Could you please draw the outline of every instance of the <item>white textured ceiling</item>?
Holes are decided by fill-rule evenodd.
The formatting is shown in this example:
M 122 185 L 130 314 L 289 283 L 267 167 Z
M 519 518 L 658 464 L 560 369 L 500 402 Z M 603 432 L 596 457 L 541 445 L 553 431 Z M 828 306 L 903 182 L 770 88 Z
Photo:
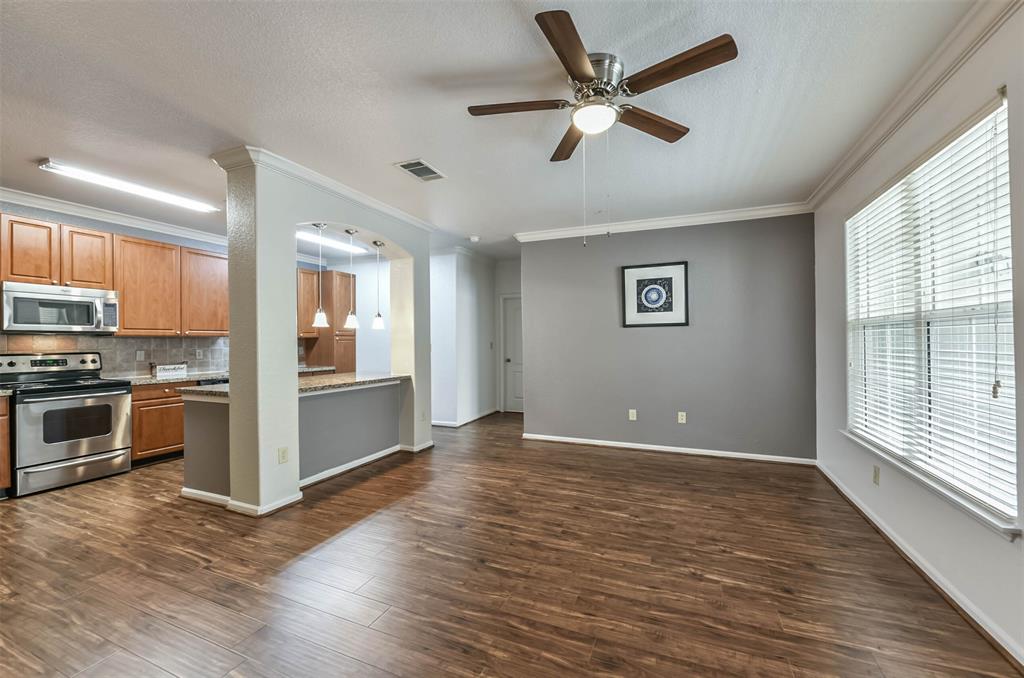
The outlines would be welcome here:
M 480 234 L 484 251 L 507 255 L 511 233 L 582 224 L 583 148 L 567 163 L 547 161 L 568 123 L 567 111 L 554 111 L 472 118 L 464 110 L 471 104 L 571 96 L 559 63 L 532 18 L 538 10 L 568 8 L 589 51 L 616 52 L 630 73 L 727 31 L 735 37 L 739 59 L 637 97 L 631 102 L 691 127 L 691 133 L 673 146 L 620 125 L 586 144 L 588 224 L 803 201 L 970 8 L 965 0 L 852 1 L 504 2 L 433 1 L 357 2 L 14 2 L 3 0 L 0 40 L 0 185 L 214 232 L 224 232 L 224 214 L 200 215 L 39 172 L 36 160 L 49 156 L 218 204 L 224 201 L 224 174 L 207 159 L 212 152 L 243 143 L 262 146 L 460 236 Z M 400 173 L 391 163 L 422 157 L 449 177 L 426 185 Z

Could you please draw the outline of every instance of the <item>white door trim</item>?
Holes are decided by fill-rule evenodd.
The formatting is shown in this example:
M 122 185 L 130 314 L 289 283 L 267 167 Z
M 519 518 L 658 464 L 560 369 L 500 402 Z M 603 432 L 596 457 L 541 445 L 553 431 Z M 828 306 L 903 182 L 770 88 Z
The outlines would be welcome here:
M 497 353 L 498 368 L 498 411 L 505 412 L 505 370 L 504 366 L 505 352 L 505 306 L 507 301 L 511 299 L 517 299 L 522 300 L 522 293 L 512 294 L 507 293 L 498 295 L 498 330 L 497 334 L 498 338 L 499 349 Z

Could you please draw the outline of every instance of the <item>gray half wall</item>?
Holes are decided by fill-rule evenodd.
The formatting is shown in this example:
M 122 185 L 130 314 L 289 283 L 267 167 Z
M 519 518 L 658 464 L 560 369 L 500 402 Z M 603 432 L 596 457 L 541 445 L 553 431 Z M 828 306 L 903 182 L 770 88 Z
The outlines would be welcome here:
M 813 214 L 590 237 L 585 248 L 580 238 L 524 243 L 522 252 L 525 376 L 525 431 L 529 433 L 609 441 L 806 458 L 815 457 Z M 681 261 L 689 261 L 689 327 L 622 328 L 621 266 Z M 687 411 L 688 424 L 676 424 L 676 412 Z M 628 408 L 638 409 L 638 421 L 627 421 Z

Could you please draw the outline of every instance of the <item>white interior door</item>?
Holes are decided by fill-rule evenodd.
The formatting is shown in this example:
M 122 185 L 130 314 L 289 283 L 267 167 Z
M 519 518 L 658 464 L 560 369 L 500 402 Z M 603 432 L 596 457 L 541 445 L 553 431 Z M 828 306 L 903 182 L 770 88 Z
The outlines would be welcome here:
M 524 407 L 523 378 L 522 298 L 505 298 L 503 305 L 503 377 L 504 390 L 503 411 L 522 412 Z

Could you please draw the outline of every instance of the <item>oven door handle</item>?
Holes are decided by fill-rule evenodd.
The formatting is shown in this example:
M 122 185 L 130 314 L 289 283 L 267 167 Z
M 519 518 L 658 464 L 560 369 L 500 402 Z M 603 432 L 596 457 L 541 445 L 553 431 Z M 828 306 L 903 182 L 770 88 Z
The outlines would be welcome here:
M 68 467 L 85 465 L 91 463 L 110 460 L 126 454 L 130 450 L 124 449 L 113 452 L 97 456 L 78 458 L 63 462 L 37 467 L 22 469 L 21 472 L 26 474 L 49 471 Z
M 73 395 L 35 398 L 27 398 L 20 400 L 20 404 L 25 404 L 56 401 L 67 400 L 78 400 L 111 396 L 126 395 L 131 392 L 128 390 L 119 390 L 119 391 L 84 393 L 78 393 Z

